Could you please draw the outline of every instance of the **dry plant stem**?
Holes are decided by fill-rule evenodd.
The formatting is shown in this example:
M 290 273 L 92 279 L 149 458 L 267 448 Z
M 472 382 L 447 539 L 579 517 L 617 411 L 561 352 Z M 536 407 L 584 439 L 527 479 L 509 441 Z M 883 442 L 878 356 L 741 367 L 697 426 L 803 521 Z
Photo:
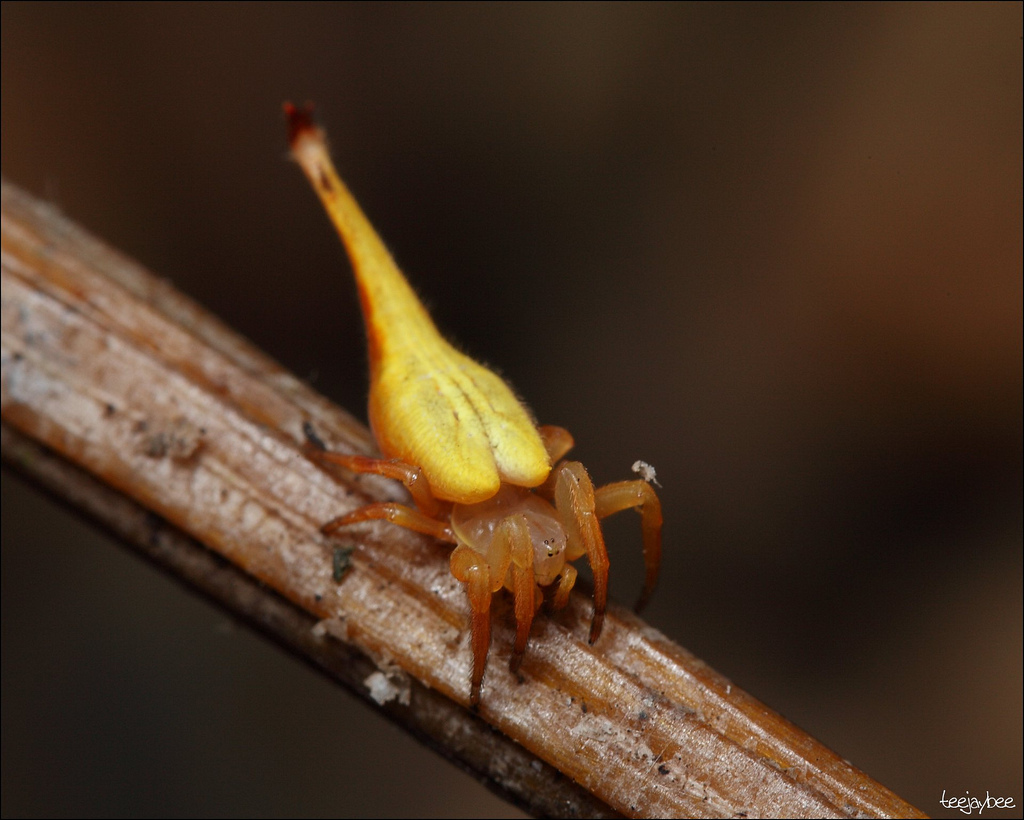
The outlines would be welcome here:
M 618 817 L 622 816 L 553 769 L 451 700 L 410 678 L 408 706 L 393 701 L 380 705 L 371 699 L 365 681 L 379 669 L 376 663 L 350 646 L 318 630 L 316 618 L 291 604 L 157 516 L 28 437 L 2 424 L 0 428 L 4 462 L 60 501 L 68 505 L 197 592 L 226 608 L 232 615 L 340 683 L 435 750 L 475 776 L 501 796 L 536 816 Z
M 411 706 L 389 705 L 390 712 L 415 715 L 424 703 L 469 702 L 469 603 L 447 568 L 448 547 L 383 523 L 352 533 L 351 567 L 340 583 L 332 579 L 332 556 L 338 542 L 320 534 L 319 525 L 347 511 L 396 492 L 386 480 L 331 475 L 302 454 L 306 420 L 333 450 L 370 453 L 371 437 L 355 422 L 173 290 L 5 182 L 3 189 L 2 412 L 4 423 L 43 444 L 124 495 L 224 558 L 241 581 L 274 590 L 242 605 L 230 595 L 216 597 L 266 629 L 284 606 L 296 619 L 291 629 L 269 630 L 296 651 L 315 660 L 335 642 L 340 659 L 353 648 L 401 686 L 407 675 L 414 679 Z M 479 716 L 618 813 L 636 816 L 921 816 L 913 808 L 629 613 L 611 606 L 600 641 L 587 645 L 591 604 L 577 595 L 557 618 L 539 616 L 517 676 L 506 669 L 515 630 L 507 596 L 500 596 Z M 532 804 L 522 768 L 537 770 L 508 742 L 471 763 L 442 730 L 433 740 L 538 813 L 596 814 L 600 804 L 560 803 L 561 797 Z M 189 583 L 210 592 L 196 575 L 174 568 Z M 320 621 L 316 635 L 305 627 Z

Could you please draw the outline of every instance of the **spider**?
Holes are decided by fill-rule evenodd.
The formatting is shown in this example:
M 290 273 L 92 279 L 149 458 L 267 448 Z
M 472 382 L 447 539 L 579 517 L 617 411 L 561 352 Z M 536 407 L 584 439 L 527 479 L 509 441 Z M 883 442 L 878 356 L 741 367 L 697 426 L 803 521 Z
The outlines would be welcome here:
M 464 584 L 470 604 L 473 663 L 470 685 L 470 705 L 478 707 L 490 641 L 491 599 L 503 586 L 512 593 L 517 630 L 509 668 L 516 673 L 525 652 L 534 615 L 546 598 L 553 609 L 565 607 L 578 574 L 572 562 L 586 555 L 593 572 L 594 604 L 589 640 L 593 644 L 601 633 L 607 601 L 609 562 L 599 520 L 631 507 L 640 513 L 646 575 L 636 611 L 647 603 L 655 587 L 660 563 L 662 518 L 659 497 L 644 479 L 616 482 L 595 489 L 582 463 L 563 459 L 575 442 L 569 432 L 556 426 L 539 426 L 503 379 L 454 348 L 442 336 L 333 167 L 322 131 L 313 124 L 311 104 L 299 109 L 289 103 L 285 107 L 292 155 L 310 180 L 348 250 L 357 283 L 367 333 L 371 381 L 369 401 L 369 421 L 383 458 L 328 452 L 307 424 L 307 453 L 317 461 L 336 464 L 354 472 L 378 474 L 403 482 L 416 507 L 390 502 L 373 503 L 330 521 L 321 528 L 326 535 L 361 522 L 384 520 L 456 545 L 450 556 L 451 573 Z

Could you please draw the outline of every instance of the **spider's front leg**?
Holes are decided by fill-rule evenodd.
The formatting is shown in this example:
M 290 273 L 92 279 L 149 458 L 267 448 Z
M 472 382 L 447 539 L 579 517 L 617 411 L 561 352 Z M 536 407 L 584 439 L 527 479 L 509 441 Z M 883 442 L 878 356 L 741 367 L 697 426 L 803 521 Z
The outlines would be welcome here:
M 660 501 L 648 483 L 640 479 L 613 483 L 595 490 L 584 467 L 578 462 L 563 462 L 556 467 L 548 484 L 552 484 L 555 504 L 569 540 L 568 561 L 587 554 L 594 576 L 594 613 L 589 640 L 591 644 L 600 636 L 606 606 L 609 560 L 598 520 L 632 507 L 640 513 L 645 567 L 645 582 L 635 608 L 639 612 L 646 605 L 655 588 L 660 567 L 662 515 Z
M 485 554 L 465 544 L 459 544 L 451 554 L 450 565 L 453 575 L 465 584 L 471 608 L 471 641 L 473 656 L 470 702 L 475 709 L 480 701 L 480 690 L 490 643 L 490 611 L 492 595 L 505 585 L 506 577 L 511 581 L 517 625 L 516 639 L 509 669 L 514 672 L 518 669 L 525 649 L 536 608 L 533 550 L 526 519 L 522 514 L 514 514 L 506 517 L 498 524 Z
M 554 470 L 554 496 L 555 506 L 567 537 L 568 546 L 566 556 L 567 561 L 572 561 L 586 554 L 592 570 L 594 587 L 594 610 L 589 639 L 592 645 L 601 633 L 607 601 L 609 562 L 607 551 L 595 509 L 595 492 L 588 474 L 580 462 L 562 462 Z

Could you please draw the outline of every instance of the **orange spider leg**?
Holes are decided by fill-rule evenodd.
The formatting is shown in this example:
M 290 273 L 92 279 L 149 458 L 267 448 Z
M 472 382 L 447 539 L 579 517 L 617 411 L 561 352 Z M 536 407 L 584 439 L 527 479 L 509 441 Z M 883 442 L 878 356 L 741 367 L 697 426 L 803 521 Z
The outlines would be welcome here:
M 568 604 L 569 596 L 577 578 L 577 571 L 573 565 L 567 562 L 564 567 L 560 576 L 558 588 L 556 590 L 550 605 L 552 609 L 557 610 L 563 608 Z
M 556 466 L 565 455 L 574 445 L 574 440 L 571 434 L 563 428 L 552 425 L 542 425 L 538 429 L 552 465 Z M 552 469 L 547 478 L 542 484 L 535 488 L 536 493 L 550 502 L 554 502 L 555 487 L 558 475 L 558 469 Z
M 333 519 L 320 528 L 323 533 L 329 535 L 346 526 L 372 520 L 385 520 L 402 527 L 451 543 L 456 543 L 457 540 L 450 526 L 445 522 L 431 518 L 420 511 L 401 504 L 390 502 L 383 502 L 370 504 Z
M 492 593 L 491 572 L 486 562 L 481 555 L 465 545 L 460 544 L 451 554 L 450 565 L 453 575 L 465 584 L 471 607 L 471 642 L 473 654 L 473 666 L 470 699 L 471 706 L 475 709 L 479 703 L 480 689 L 490 642 L 490 609 Z
M 515 647 L 510 664 L 511 672 L 517 670 L 524 652 L 536 608 L 534 591 L 533 550 L 526 519 L 522 514 L 514 514 L 503 519 L 495 529 L 487 556 L 464 544 L 458 545 L 451 555 L 450 562 L 451 571 L 457 579 L 465 583 L 472 613 L 471 639 L 474 661 L 471 683 L 471 705 L 475 707 L 479 703 L 481 685 L 490 641 L 490 608 L 492 595 L 500 589 L 510 572 L 517 626 Z
M 317 461 L 339 465 L 356 473 L 375 474 L 401 481 L 410 493 L 417 507 L 428 516 L 437 516 L 441 509 L 440 504 L 431 491 L 429 484 L 421 469 L 415 466 L 396 459 L 381 459 L 358 455 L 350 455 L 332 452 L 312 445 L 307 447 L 308 454 Z
M 507 537 L 511 551 L 511 585 L 514 598 L 514 607 L 517 626 L 517 632 L 514 646 L 509 665 L 510 671 L 514 673 L 518 670 L 527 644 L 530 630 L 539 599 L 535 594 L 536 586 L 534 567 L 534 551 L 525 517 L 521 514 L 509 516 L 503 520 L 496 531 L 496 536 Z
M 572 561 L 586 553 L 594 578 L 594 611 L 589 640 L 592 645 L 601 633 L 607 600 L 609 562 L 607 551 L 595 511 L 595 497 L 593 485 L 583 465 L 578 462 L 565 462 L 556 467 L 555 506 L 568 538 L 567 560 Z
M 635 508 L 641 516 L 641 522 L 645 568 L 645 583 L 634 609 L 639 613 L 648 602 L 656 586 L 661 560 L 661 539 L 662 517 L 660 501 L 653 489 L 645 480 L 631 480 L 613 483 L 600 487 L 595 492 L 595 507 L 597 518 L 602 519 L 625 509 Z
M 573 436 L 566 429 L 552 425 L 543 425 L 538 428 L 543 443 L 553 466 L 574 446 Z

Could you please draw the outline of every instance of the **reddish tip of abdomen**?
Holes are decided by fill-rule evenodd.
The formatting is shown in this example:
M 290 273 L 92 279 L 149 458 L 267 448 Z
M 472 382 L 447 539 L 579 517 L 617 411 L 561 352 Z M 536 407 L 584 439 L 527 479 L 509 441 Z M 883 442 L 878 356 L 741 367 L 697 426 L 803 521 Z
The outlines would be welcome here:
M 316 127 L 313 121 L 313 104 L 309 101 L 299 108 L 290 102 L 285 102 L 283 108 L 287 119 L 289 144 L 294 146 L 298 138 L 304 134 L 315 131 Z

